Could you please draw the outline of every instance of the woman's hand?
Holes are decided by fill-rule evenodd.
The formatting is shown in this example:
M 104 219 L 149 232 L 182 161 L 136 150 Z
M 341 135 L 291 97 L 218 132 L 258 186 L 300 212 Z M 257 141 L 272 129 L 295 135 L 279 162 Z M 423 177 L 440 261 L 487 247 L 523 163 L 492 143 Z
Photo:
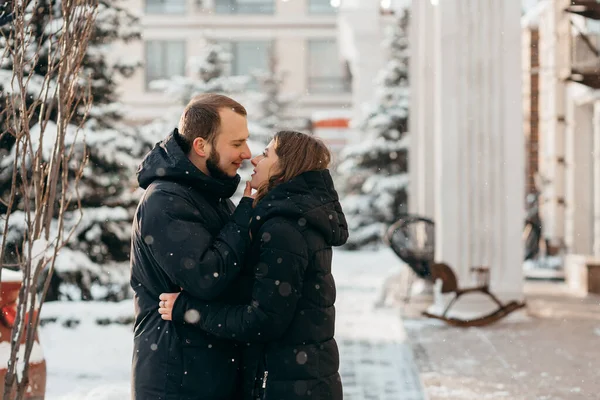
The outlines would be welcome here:
M 255 199 L 256 195 L 256 193 L 252 194 L 252 189 L 248 180 L 245 185 L 245 187 L 243 195 L 245 197 L 249 197 L 253 199 Z
M 159 305 L 159 313 L 161 314 L 161 318 L 164 320 L 172 321 L 172 317 L 173 307 L 176 300 L 180 293 L 162 293 L 159 297 L 160 300 Z

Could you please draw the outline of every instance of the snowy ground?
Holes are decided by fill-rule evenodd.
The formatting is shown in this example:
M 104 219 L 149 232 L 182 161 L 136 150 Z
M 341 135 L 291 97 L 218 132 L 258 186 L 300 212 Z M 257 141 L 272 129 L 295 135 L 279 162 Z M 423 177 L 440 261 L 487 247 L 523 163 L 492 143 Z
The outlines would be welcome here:
M 398 259 L 390 252 L 385 250 L 378 252 L 336 252 L 334 259 L 334 274 L 337 284 L 337 329 L 336 336 L 340 347 L 341 369 L 346 400 L 423 400 L 419 378 L 400 318 L 398 309 L 392 307 L 378 308 L 374 306 L 380 296 L 385 280 L 401 268 Z M 132 325 L 98 325 L 95 320 L 125 318 L 133 313 L 130 300 L 117 304 L 95 303 L 61 303 L 47 304 L 43 311 L 43 318 L 54 318 L 56 322 L 46 324 L 41 330 L 41 340 L 45 351 L 48 368 L 47 400 L 125 400 L 129 398 L 129 379 L 132 348 Z M 82 320 L 76 327 L 68 328 L 63 325 L 73 320 Z

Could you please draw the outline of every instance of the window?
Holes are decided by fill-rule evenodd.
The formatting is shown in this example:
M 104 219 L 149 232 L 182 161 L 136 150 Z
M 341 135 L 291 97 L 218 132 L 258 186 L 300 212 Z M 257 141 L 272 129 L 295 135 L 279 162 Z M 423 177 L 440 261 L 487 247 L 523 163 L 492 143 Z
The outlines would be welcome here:
M 167 79 L 176 76 L 184 76 L 186 59 L 185 54 L 185 41 L 157 41 L 147 41 L 145 44 L 145 75 L 146 88 L 149 87 L 150 82 L 160 79 Z
M 600 21 L 590 19 L 586 19 L 586 25 L 587 31 L 588 33 L 597 35 L 600 34 Z
M 269 59 L 273 43 L 267 40 L 261 41 L 240 41 L 223 43 L 224 49 L 231 53 L 232 58 L 230 68 L 230 75 L 250 75 L 256 71 L 267 71 L 269 67 Z M 254 82 L 250 85 L 256 88 L 256 83 Z
M 349 71 L 347 67 L 341 60 L 339 56 L 337 44 L 335 39 L 325 39 L 321 40 L 309 40 L 308 45 L 308 72 L 307 89 L 310 94 L 323 93 L 342 93 L 350 91 L 351 79 Z
M 308 10 L 309 14 L 333 14 L 337 13 L 337 7 L 332 7 L 332 0 L 308 0 Z
M 146 14 L 184 14 L 186 10 L 186 0 L 145 0 L 145 10 Z
M 215 12 L 218 14 L 274 14 L 275 10 L 275 0 L 215 0 Z

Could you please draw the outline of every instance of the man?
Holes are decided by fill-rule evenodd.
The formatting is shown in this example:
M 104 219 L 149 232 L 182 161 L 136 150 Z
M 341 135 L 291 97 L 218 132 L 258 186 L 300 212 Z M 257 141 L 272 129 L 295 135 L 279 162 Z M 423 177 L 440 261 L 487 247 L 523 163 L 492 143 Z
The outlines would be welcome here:
M 133 224 L 131 262 L 131 284 L 135 294 L 135 315 L 132 398 L 136 400 L 229 400 L 235 398 L 238 373 L 238 348 L 231 342 L 214 338 L 190 326 L 163 321 L 157 311 L 160 293 L 185 290 L 196 297 L 211 301 L 232 301 L 231 296 L 223 296 L 223 291 L 237 275 L 250 241 L 248 231 L 252 198 L 244 197 L 235 211 L 230 199 L 241 180 L 237 172 L 243 161 L 251 157 L 247 142 L 249 134 L 244 106 L 225 96 L 208 94 L 195 97 L 184 110 L 178 128 L 146 156 L 138 172 L 138 182 L 146 191 L 139 204 Z M 196 314 L 187 316 L 192 322 L 200 316 Z M 244 195 L 249 196 L 250 190 L 248 185 Z

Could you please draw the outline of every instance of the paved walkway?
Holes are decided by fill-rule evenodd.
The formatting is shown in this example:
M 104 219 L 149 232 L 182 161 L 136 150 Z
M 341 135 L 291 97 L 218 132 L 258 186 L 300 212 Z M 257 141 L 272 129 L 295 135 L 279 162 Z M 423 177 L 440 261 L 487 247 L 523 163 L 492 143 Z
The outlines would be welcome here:
M 337 253 L 334 273 L 338 291 L 336 303 L 336 337 L 340 350 L 340 371 L 343 383 L 345 400 L 425 400 L 416 363 L 413 356 L 413 352 L 400 317 L 400 309 L 396 307 L 375 307 L 387 279 L 397 268 L 397 262 L 390 253 L 388 261 L 385 253 L 381 253 L 376 261 L 370 253 Z
M 334 258 L 334 274 L 338 291 L 336 305 L 336 338 L 339 344 L 341 364 L 340 368 L 346 400 L 425 400 L 415 359 L 400 317 L 400 307 L 377 308 L 375 304 L 388 277 L 398 271 L 398 261 L 391 251 L 376 252 L 336 252 Z M 44 316 L 56 322 L 44 325 L 40 334 L 48 365 L 48 375 L 47 400 L 125 400 L 129 398 L 132 333 L 130 325 L 97 325 L 95 320 L 100 319 L 131 316 L 133 308 L 130 300 L 120 303 L 106 303 L 84 302 L 78 303 L 58 302 L 45 305 Z M 73 318 L 81 321 L 69 328 L 64 325 L 64 321 Z
M 418 372 L 410 345 L 406 343 L 394 343 L 345 340 L 339 343 L 342 362 L 341 371 L 344 387 L 344 400 L 425 400 Z
M 569 295 L 564 284 L 529 282 L 524 286 L 528 306 L 527 310 L 488 327 L 462 329 L 449 327 L 440 322 L 420 318 L 419 313 L 432 299 L 417 298 L 402 312 L 405 325 L 429 400 L 473 400 L 477 399 L 510 400 L 600 400 L 600 297 L 577 298 Z

